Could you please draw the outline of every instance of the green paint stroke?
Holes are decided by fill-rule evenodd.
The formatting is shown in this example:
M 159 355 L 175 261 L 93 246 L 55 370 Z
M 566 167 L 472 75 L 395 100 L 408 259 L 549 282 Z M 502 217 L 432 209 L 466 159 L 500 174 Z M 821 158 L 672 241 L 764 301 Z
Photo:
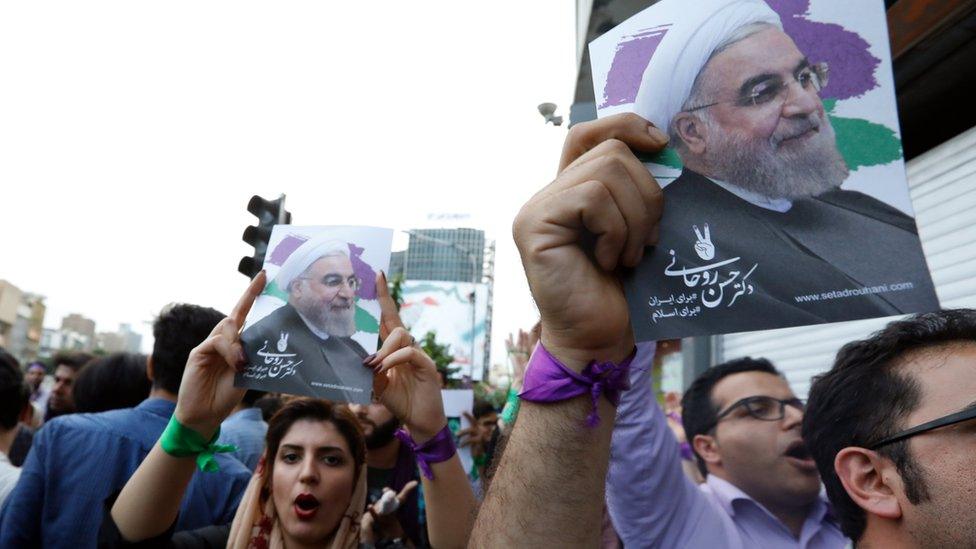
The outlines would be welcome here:
M 275 280 L 273 280 L 267 284 L 262 294 L 277 298 L 283 301 L 287 302 L 289 297 L 287 293 L 280 289 Z
M 684 167 L 679 156 L 673 148 L 668 147 L 659 152 L 650 154 L 639 152 L 634 153 L 642 163 L 651 163 L 679 170 Z
M 369 333 L 379 333 L 379 324 L 376 318 L 371 315 L 370 313 L 358 306 L 358 299 L 355 314 L 355 324 L 358 331 Z
M 893 130 L 881 124 L 874 123 L 863 119 L 838 117 L 832 114 L 837 100 L 829 99 L 824 101 L 824 106 L 830 118 L 835 132 L 839 150 L 850 170 L 854 171 L 861 167 L 884 165 L 903 158 L 903 153 L 900 140 Z

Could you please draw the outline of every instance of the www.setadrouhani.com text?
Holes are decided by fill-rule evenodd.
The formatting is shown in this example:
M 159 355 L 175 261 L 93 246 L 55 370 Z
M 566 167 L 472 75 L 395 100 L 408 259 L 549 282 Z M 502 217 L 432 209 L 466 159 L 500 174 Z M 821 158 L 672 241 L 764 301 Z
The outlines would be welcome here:
M 824 301 L 859 296 L 909 290 L 914 289 L 914 284 L 910 282 L 901 282 L 868 287 L 842 289 L 829 291 L 818 293 L 795 296 L 795 301 L 799 303 L 807 302 Z

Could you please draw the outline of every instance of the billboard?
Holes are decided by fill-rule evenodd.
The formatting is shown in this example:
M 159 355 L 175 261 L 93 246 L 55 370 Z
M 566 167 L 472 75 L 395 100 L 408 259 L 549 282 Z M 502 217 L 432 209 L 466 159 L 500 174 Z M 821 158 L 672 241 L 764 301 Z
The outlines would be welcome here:
M 403 301 L 400 311 L 401 318 L 413 336 L 419 340 L 429 331 L 435 331 L 437 343 L 447 346 L 454 359 L 452 367 L 459 368 L 458 375 L 467 376 L 476 381 L 482 380 L 486 362 L 486 323 L 488 307 L 488 289 L 486 284 L 475 284 L 468 282 L 425 281 L 408 280 L 403 282 L 402 291 Z

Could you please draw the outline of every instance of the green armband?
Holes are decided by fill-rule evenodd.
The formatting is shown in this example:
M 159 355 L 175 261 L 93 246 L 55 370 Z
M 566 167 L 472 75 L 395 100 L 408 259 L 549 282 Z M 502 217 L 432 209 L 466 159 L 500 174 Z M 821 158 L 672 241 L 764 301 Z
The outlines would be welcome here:
M 501 416 L 502 421 L 507 425 L 512 425 L 514 422 L 519 410 L 520 400 L 518 397 L 518 392 L 512 387 L 510 387 L 508 394 L 506 403 L 503 408 Z
M 216 444 L 220 434 L 219 427 L 209 442 L 199 433 L 179 423 L 173 415 L 160 438 L 160 444 L 163 451 L 174 457 L 191 457 L 195 456 L 198 469 L 204 472 L 218 472 L 219 467 L 215 458 L 215 453 L 226 453 L 236 451 L 236 446 L 230 445 Z

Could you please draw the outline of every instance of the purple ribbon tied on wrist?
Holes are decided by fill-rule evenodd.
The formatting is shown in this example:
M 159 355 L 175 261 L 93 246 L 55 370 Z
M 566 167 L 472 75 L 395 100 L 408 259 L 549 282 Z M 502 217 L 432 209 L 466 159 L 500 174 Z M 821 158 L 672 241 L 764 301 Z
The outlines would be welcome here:
M 592 401 L 592 410 L 586 420 L 587 427 L 594 427 L 599 424 L 598 405 L 599 396 L 604 395 L 615 407 L 619 404 L 621 392 L 630 388 L 629 369 L 637 348 L 621 363 L 591 361 L 582 371 L 578 373 L 568 368 L 548 352 L 540 342 L 533 353 L 526 370 L 522 391 L 518 397 L 531 402 L 542 403 L 556 402 L 589 394 Z
M 423 476 L 431 481 L 434 477 L 431 464 L 445 461 L 451 458 L 456 452 L 453 436 L 448 426 L 446 426 L 433 437 L 422 444 L 417 444 L 408 432 L 403 429 L 398 429 L 394 434 L 401 442 L 412 450 Z

